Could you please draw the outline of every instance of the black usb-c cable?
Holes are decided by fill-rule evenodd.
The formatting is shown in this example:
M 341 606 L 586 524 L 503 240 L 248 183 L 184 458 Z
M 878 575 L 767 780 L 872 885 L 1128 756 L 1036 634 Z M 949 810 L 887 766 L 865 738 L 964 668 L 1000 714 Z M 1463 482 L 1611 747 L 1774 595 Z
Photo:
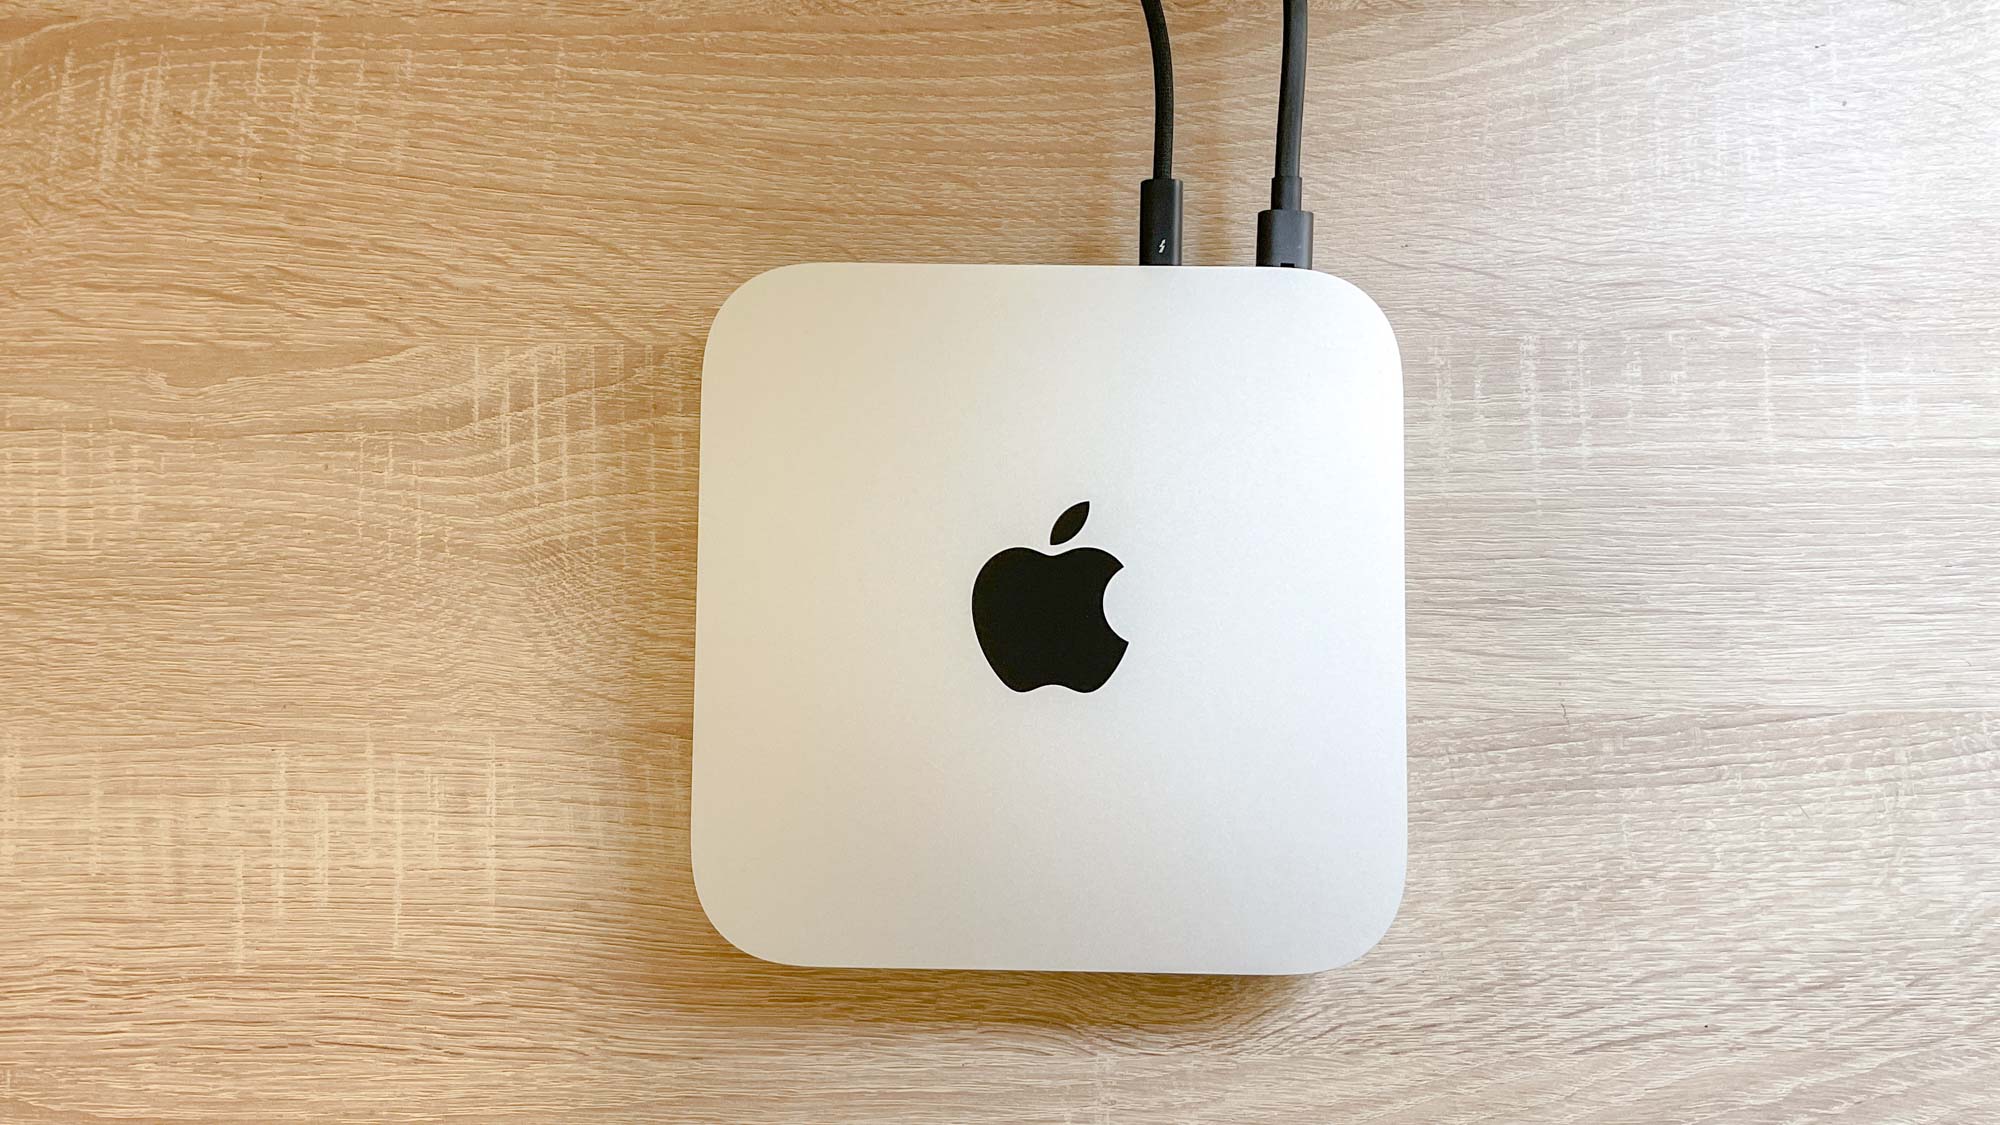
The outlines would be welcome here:
M 1283 0 L 1284 21 L 1275 174 L 1271 183 L 1271 208 L 1259 213 L 1257 231 L 1257 266 L 1312 268 L 1313 213 L 1303 210 L 1300 159 L 1306 61 L 1307 0 Z
M 1153 163 L 1152 177 L 1142 182 L 1140 194 L 1140 241 L 1139 264 L 1144 265 L 1181 265 L 1183 192 L 1181 182 L 1172 176 L 1172 158 L 1174 117 L 1172 64 L 1168 34 L 1161 0 L 1142 0 L 1150 42 L 1155 98 Z

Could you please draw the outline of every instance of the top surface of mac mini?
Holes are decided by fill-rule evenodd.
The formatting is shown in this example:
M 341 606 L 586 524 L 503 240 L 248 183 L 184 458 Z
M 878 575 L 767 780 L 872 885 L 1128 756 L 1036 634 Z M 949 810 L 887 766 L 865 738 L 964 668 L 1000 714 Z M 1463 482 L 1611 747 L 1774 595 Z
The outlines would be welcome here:
M 721 308 L 708 339 L 703 377 L 691 845 L 698 898 L 721 935 L 758 958 L 812 966 L 1297 974 L 1334 967 L 1361 955 L 1388 929 L 1402 894 L 1406 820 L 1402 395 L 1398 354 L 1388 322 L 1364 293 L 1328 275 L 1296 269 L 822 264 L 781 268 L 747 282 Z

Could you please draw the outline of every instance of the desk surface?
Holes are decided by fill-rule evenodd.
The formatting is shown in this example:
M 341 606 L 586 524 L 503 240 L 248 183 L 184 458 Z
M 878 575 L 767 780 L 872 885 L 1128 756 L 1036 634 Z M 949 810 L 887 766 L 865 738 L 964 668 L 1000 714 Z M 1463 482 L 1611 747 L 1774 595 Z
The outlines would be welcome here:
M 467 2 L 450 14 L 236 0 L 25 0 L 0 29 L 0 1117 L 17 1120 L 440 1116 L 758 1121 L 1781 1121 L 1832 1110 L 1897 1123 L 1990 1115 L 2000 1042 L 2000 453 L 1999 22 L 1986 4 L 1322 4 L 1314 14 L 1307 172 L 1322 265 L 1374 293 L 1397 327 L 1407 362 L 1412 876 L 1399 924 L 1353 968 L 1296 981 L 810 971 L 764 965 L 731 951 L 702 921 L 685 863 L 699 356 L 710 315 L 737 282 L 803 258 L 1124 262 L 1150 135 L 1146 50 L 1136 5 L 1045 0 L 610 4 Z M 1192 261 L 1247 262 L 1272 139 L 1277 4 L 1172 3 Z

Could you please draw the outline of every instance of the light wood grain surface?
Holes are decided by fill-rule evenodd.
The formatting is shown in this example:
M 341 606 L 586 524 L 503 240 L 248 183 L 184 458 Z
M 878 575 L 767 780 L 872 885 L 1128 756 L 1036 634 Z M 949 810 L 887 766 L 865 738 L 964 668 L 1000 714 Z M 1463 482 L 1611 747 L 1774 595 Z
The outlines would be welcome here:
M 1011 1122 L 1968 1121 L 2000 1117 L 2000 374 L 2000 8 L 1983 3 L 1315 4 L 1306 167 L 1322 265 L 1373 292 L 1397 326 L 1407 366 L 1412 859 L 1402 917 L 1378 950 L 1345 971 L 1291 980 L 800 971 L 748 960 L 705 925 L 688 877 L 686 823 L 700 344 L 716 305 L 745 277 L 799 259 L 1126 261 L 1151 95 L 1138 7 L 1118 0 L 405 4 L 29 0 L 0 7 L 0 1111 L 4 1121 L 361 1119 Z M 1172 2 L 1192 260 L 1247 262 L 1272 136 L 1277 3 Z

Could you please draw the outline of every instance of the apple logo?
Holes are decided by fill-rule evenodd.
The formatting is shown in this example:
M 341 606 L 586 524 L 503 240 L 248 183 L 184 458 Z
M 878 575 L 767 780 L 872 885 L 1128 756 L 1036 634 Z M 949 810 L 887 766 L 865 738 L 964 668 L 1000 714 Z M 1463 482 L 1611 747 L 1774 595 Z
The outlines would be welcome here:
M 979 571 L 972 590 L 972 624 L 985 657 L 1004 685 L 1019 693 L 1056 683 L 1079 693 L 1094 692 L 1107 681 L 1121 662 L 1128 643 L 1113 631 L 1104 614 L 1103 598 L 1109 582 L 1122 567 L 1120 560 L 1102 549 L 1085 547 L 1052 556 L 1027 547 L 1012 547 L 993 555 Z M 1089 514 L 1088 500 L 1071 506 L 1054 522 L 1049 545 L 1059 545 L 1077 536 Z

